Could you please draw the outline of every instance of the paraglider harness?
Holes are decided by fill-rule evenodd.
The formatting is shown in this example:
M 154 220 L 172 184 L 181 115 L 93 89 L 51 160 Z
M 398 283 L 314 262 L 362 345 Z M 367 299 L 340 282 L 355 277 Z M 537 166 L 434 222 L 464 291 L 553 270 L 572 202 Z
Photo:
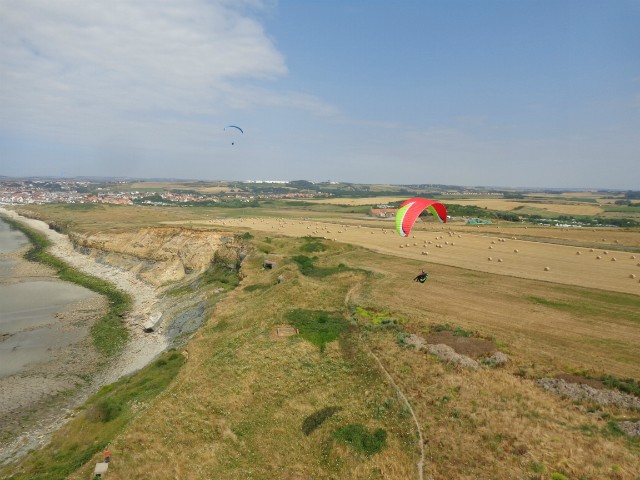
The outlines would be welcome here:
M 422 283 L 424 283 L 428 277 L 428 273 L 424 272 L 424 270 L 422 270 L 422 273 L 418 275 L 414 278 L 414 281 Z

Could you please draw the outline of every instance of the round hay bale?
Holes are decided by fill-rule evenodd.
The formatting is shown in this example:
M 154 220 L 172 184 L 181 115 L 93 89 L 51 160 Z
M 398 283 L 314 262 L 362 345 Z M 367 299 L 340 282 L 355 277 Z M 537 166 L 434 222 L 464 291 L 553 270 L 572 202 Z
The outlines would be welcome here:
M 414 246 L 417 246 L 418 244 L 414 242 Z
M 577 255 L 581 255 L 581 252 L 579 251 L 576 252 Z
M 544 267 L 544 271 L 550 271 L 550 267 Z
M 636 275 L 634 274 L 630 274 L 630 278 L 633 279 L 637 278 L 636 277 Z
M 493 246 L 490 246 L 487 248 L 492 249 L 493 249 Z
M 410 247 L 410 244 L 408 243 L 407 242 L 406 247 Z
M 450 242 L 452 243 L 449 245 L 454 246 L 455 245 L 454 242 Z
M 491 241 L 492 244 L 495 244 L 495 241 Z
M 519 253 L 519 250 L 518 249 L 514 249 L 514 253 Z
M 596 256 L 596 260 L 599 260 L 603 257 L 600 256 Z
M 504 259 L 500 258 L 499 257 L 498 262 L 502 262 L 503 260 Z
M 606 255 L 608 254 L 608 251 L 603 251 L 603 254 Z
M 635 259 L 637 257 L 635 255 L 631 255 L 631 259 Z
M 492 261 L 492 257 L 488 257 L 487 259 L 488 261 Z
M 592 247 L 589 251 L 592 252 L 594 251 Z
M 399 247 L 400 248 L 404 248 L 404 245 L 401 244 Z
M 616 261 L 616 259 L 617 258 L 613 257 L 612 256 L 611 261 Z

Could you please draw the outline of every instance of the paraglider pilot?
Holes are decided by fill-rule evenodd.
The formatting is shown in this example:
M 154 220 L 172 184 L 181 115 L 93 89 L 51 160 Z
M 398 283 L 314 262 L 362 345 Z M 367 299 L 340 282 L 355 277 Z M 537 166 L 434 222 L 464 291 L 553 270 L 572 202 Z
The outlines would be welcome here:
M 422 272 L 414 278 L 414 281 L 417 282 L 424 283 L 426 280 L 428 276 L 428 272 L 427 274 L 423 269 Z

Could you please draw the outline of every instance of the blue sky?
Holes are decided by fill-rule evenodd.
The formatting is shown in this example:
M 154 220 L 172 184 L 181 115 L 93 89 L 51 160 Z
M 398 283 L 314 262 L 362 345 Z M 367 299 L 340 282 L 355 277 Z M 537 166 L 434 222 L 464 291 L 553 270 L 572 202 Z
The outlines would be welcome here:
M 640 189 L 640 1 L 487 0 L 383 1 L 137 0 L 43 2 L 32 0 L 0 0 L 0 175 L 111 176 L 193 178 L 206 180 L 293 179 L 348 181 L 363 183 L 438 183 L 477 186 Z M 227 124 L 241 125 L 246 133 L 223 131 Z

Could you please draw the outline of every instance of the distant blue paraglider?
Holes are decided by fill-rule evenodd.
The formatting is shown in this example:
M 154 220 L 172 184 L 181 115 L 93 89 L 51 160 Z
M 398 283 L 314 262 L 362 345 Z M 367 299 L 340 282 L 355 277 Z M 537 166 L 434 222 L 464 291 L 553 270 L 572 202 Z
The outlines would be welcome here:
M 227 126 L 224 127 L 225 132 L 228 129 L 236 129 L 242 133 L 242 134 L 244 133 L 242 129 L 238 126 L 234 125 L 229 125 Z M 232 145 L 236 144 L 234 143 L 236 142 L 232 142 Z

